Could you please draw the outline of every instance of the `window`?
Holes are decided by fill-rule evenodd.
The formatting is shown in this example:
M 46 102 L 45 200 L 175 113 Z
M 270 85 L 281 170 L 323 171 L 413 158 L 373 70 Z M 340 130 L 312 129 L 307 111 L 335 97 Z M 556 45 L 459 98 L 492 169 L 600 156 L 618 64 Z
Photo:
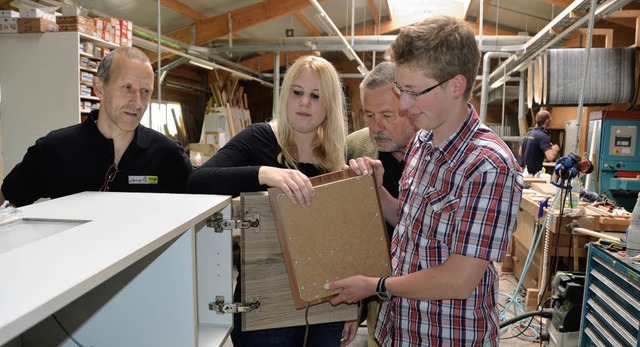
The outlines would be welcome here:
M 145 112 L 141 121 L 141 124 L 153 129 L 161 133 L 165 133 L 165 125 L 168 132 L 167 135 L 176 136 L 177 132 L 175 124 L 181 124 L 182 113 L 181 104 L 176 102 L 168 102 L 160 103 L 152 101 Z M 174 113 L 175 115 L 175 122 L 174 119 Z

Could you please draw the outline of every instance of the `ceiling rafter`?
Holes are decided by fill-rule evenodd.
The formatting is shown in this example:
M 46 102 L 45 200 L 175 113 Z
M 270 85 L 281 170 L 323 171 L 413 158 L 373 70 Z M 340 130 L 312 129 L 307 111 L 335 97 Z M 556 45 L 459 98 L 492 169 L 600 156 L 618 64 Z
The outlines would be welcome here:
M 378 26 L 379 26 L 380 22 L 379 17 L 381 17 L 381 15 L 379 15 L 378 11 L 374 3 L 374 0 L 367 0 L 368 4 L 368 7 L 375 24 Z
M 199 45 L 203 45 L 228 34 L 228 17 L 230 16 L 232 20 L 232 27 L 234 31 L 248 28 L 266 21 L 275 18 L 308 8 L 312 4 L 307 0 L 265 0 L 265 1 L 234 10 L 226 13 L 200 20 L 195 22 L 196 32 L 196 37 L 195 44 Z
M 202 20 L 206 18 L 194 9 L 177 0 L 162 0 L 161 5 L 170 9 L 194 21 Z M 154 0 L 157 1 L 159 0 Z
M 316 36 L 323 36 L 321 32 L 307 19 L 301 11 L 295 11 L 293 14 L 300 22 Z

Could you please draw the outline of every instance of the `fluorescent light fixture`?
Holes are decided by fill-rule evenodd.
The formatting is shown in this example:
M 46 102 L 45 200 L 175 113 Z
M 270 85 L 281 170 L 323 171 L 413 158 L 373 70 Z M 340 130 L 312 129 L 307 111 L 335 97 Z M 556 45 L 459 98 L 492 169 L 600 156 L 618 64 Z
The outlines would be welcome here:
M 368 72 L 368 71 L 365 67 L 361 66 L 358 66 L 357 69 L 362 75 L 366 75 Z
M 198 61 L 194 60 L 190 60 L 189 63 L 196 66 L 209 70 L 213 70 L 214 69 L 213 66 L 209 65 L 207 65 Z

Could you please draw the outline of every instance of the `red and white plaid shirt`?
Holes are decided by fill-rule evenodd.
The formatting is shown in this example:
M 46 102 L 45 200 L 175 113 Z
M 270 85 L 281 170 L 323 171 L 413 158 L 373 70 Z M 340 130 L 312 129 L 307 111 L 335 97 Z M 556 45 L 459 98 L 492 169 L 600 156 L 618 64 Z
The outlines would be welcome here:
M 440 147 L 433 147 L 431 131 L 420 130 L 413 139 L 405 157 L 406 164 L 400 183 L 400 203 L 398 223 L 394 232 L 391 248 L 393 276 L 399 276 L 412 273 L 444 263 L 451 253 L 499 262 L 504 259 L 510 234 L 517 216 L 523 181 L 520 168 L 510 150 L 500 138 L 480 121 L 475 109 L 469 104 L 470 114 L 460 128 Z M 499 281 L 497 272 L 491 262 L 483 278 L 469 298 L 462 300 L 455 299 L 424 301 L 396 297 L 382 305 L 376 328 L 376 336 L 383 346 L 498 346 L 499 324 L 496 297 Z

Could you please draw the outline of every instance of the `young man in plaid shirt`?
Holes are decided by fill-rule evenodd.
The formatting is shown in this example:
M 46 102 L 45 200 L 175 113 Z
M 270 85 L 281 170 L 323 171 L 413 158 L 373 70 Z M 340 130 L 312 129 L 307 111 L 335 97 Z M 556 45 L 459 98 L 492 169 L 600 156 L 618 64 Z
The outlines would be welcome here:
M 498 274 L 492 263 L 504 260 L 510 234 L 516 218 L 522 190 L 521 170 L 510 150 L 500 138 L 481 122 L 473 106 L 468 102 L 479 64 L 480 54 L 473 31 L 461 20 L 451 17 L 439 16 L 403 28 L 391 48 L 390 56 L 397 66 L 395 88 L 400 97 L 400 108 L 406 111 L 419 130 L 410 143 L 405 158 L 406 165 L 401 177 L 399 198 L 394 200 L 382 186 L 378 188 L 386 220 L 396 225 L 391 244 L 392 276 L 377 278 L 354 276 L 327 284 L 326 289 L 343 288 L 342 292 L 330 301 L 334 304 L 345 302 L 352 303 L 376 294 L 384 300 L 376 327 L 376 338 L 384 346 L 497 346 L 499 341 L 499 323 L 497 306 Z M 376 179 L 380 185 L 383 169 L 381 163 L 369 157 L 350 161 L 350 165 L 358 174 L 369 174 L 375 168 Z

